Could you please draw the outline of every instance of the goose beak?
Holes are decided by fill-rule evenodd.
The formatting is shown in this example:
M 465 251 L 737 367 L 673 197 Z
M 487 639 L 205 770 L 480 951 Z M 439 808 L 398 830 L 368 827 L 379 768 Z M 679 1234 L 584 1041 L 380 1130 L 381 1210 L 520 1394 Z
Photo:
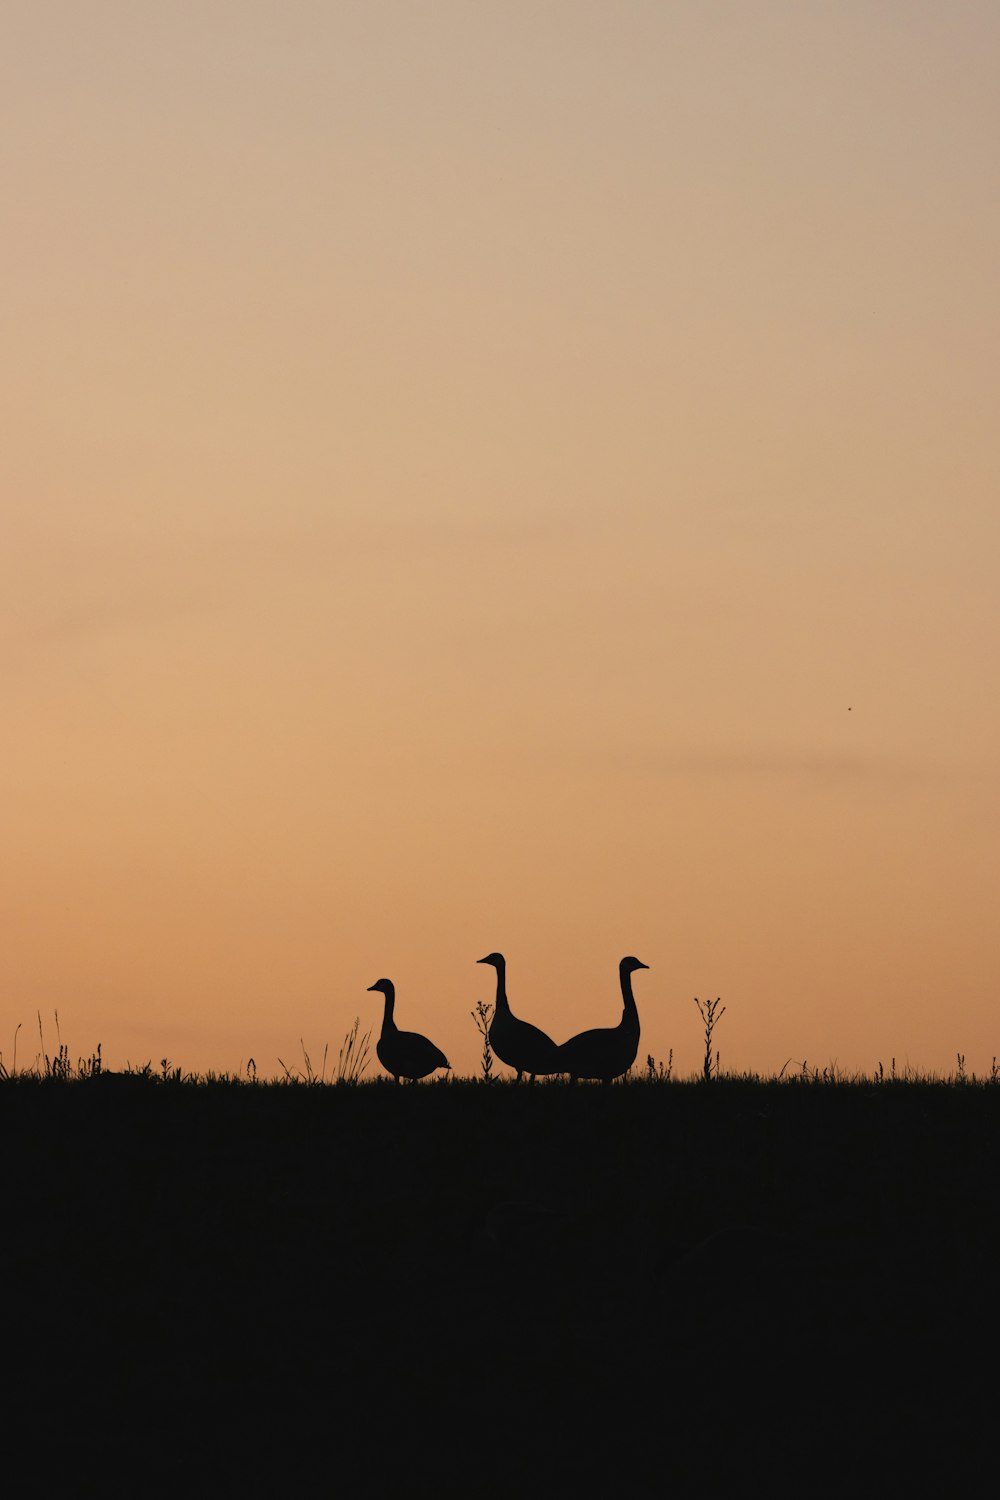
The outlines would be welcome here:
M 488 958 L 484 957 L 476 961 L 479 964 L 484 964 L 489 962 Z
M 372 992 L 380 988 L 378 984 L 374 984 L 374 985 L 367 987 L 368 992 Z
M 637 960 L 636 963 L 636 967 L 640 969 L 648 969 L 649 966 Z

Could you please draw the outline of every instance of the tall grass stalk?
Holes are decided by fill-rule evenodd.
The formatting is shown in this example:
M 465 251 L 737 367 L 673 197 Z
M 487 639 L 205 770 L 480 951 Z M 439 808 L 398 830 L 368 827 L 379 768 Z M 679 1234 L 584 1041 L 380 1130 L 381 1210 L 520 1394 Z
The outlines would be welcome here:
M 481 1068 L 482 1082 L 492 1082 L 493 1075 L 492 1071 L 493 1057 L 489 1036 L 489 1029 L 494 1010 L 493 1005 L 480 1001 L 476 1002 L 475 1009 L 470 1013 L 478 1031 L 482 1038 Z
M 369 1056 L 370 1030 L 361 1036 L 359 1042 L 359 1030 L 360 1018 L 356 1017 L 355 1021 L 345 1037 L 339 1053 L 335 1079 L 336 1083 L 357 1084 L 369 1065 Z
M 722 1005 L 719 997 L 703 1003 L 695 996 L 695 1003 L 701 1017 L 704 1029 L 705 1054 L 703 1064 L 702 1077 L 705 1082 L 710 1082 L 719 1072 L 720 1054 L 716 1049 L 713 1066 L 712 1046 L 714 1029 L 725 1013 L 726 1007 Z

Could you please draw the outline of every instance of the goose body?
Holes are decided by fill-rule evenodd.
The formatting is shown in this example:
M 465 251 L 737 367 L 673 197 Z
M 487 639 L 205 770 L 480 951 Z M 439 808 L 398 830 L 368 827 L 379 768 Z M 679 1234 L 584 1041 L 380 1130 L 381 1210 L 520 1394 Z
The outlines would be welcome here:
M 621 959 L 619 968 L 623 1005 L 622 1019 L 617 1027 L 592 1029 L 580 1033 L 566 1041 L 558 1050 L 560 1061 L 559 1071 L 569 1073 L 572 1079 L 598 1079 L 606 1083 L 628 1071 L 636 1057 L 640 1034 L 639 1018 L 632 993 L 631 978 L 633 971 L 649 967 L 632 956 Z
M 526 1072 L 529 1076 L 554 1074 L 565 1070 L 559 1059 L 559 1049 L 549 1036 L 539 1028 L 514 1016 L 511 1012 L 506 992 L 505 977 L 506 965 L 503 955 L 493 952 L 477 962 L 493 966 L 498 974 L 495 1007 L 488 1035 L 491 1048 L 500 1060 L 516 1070 L 518 1082 Z
M 450 1065 L 442 1052 L 426 1037 L 419 1033 L 399 1030 L 394 1021 L 395 988 L 393 982 L 382 978 L 368 989 L 383 993 L 385 1001 L 382 1029 L 376 1048 L 377 1057 L 383 1068 L 398 1081 L 402 1078 L 416 1080 L 426 1076 L 438 1068 L 449 1069 Z

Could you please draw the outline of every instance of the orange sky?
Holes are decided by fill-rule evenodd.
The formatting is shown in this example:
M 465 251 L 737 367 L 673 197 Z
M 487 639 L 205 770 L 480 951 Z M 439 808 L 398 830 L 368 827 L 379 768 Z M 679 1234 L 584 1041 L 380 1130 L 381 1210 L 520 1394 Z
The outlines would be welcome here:
M 471 1005 L 492 993 L 482 954 L 505 951 L 512 1006 L 557 1037 L 618 1019 L 617 961 L 632 952 L 651 965 L 634 983 L 647 1050 L 688 1072 L 700 1061 L 695 996 L 723 996 L 722 1064 L 775 1071 L 790 1057 L 822 1064 L 988 1067 L 999 1046 L 998 505 L 998 9 L 989 3 L 396 3 L 246 0 L 171 6 L 7 0 L 0 63 L 2 246 L 0 656 L 3 690 L 0 1049 L 29 1062 L 56 1007 L 70 1051 L 225 1069 L 335 1051 L 356 1013 L 378 1030 L 377 977 L 396 980 L 398 1024 L 429 1032 L 463 1073 L 478 1066 Z

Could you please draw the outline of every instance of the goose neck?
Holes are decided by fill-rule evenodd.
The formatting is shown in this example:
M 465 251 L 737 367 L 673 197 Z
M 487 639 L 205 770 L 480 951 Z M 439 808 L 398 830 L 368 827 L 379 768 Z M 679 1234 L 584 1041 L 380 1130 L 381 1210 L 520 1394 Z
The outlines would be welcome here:
M 391 1031 L 395 1029 L 394 1016 L 394 1008 L 395 998 L 394 987 L 390 984 L 384 992 L 385 996 L 384 1012 L 382 1028 L 383 1035 L 386 1031 Z
M 496 991 L 496 1011 L 504 1011 L 509 1010 L 509 1006 L 506 989 L 505 970 L 505 963 L 501 962 L 496 965 L 497 984 Z
M 638 1014 L 632 990 L 632 976 L 630 971 L 622 969 L 620 973 L 620 980 L 623 1002 L 623 1019 L 638 1020 Z

